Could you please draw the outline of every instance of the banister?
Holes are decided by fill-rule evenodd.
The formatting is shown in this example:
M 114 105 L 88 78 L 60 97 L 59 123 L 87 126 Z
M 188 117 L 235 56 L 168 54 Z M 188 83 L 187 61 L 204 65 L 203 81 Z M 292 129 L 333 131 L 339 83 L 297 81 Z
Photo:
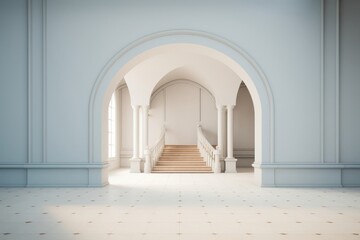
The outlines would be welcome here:
M 152 168 L 154 167 L 160 156 L 162 152 L 165 145 L 165 135 L 166 131 L 165 126 L 163 126 L 159 139 L 155 143 L 150 149 L 148 148 L 145 149 L 145 159 L 144 172 L 147 173 L 151 173 Z
M 215 173 L 219 173 L 221 172 L 220 159 L 220 150 L 218 146 L 217 145 L 216 149 L 211 145 L 204 135 L 200 124 L 197 127 L 197 140 L 198 138 L 197 145 L 199 150 L 201 154 L 201 155 L 206 163 L 206 165 L 212 167 L 212 169 Z

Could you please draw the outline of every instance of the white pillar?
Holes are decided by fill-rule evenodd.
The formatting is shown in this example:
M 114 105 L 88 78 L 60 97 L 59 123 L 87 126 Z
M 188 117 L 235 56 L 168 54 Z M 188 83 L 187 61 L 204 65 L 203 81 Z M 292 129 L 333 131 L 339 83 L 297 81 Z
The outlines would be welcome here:
M 217 144 L 220 154 L 220 159 L 223 155 L 223 153 L 222 153 L 224 145 L 223 132 L 223 118 L 224 106 L 222 105 L 218 105 L 217 108 L 217 126 L 218 138 L 217 140 L 218 144 Z
M 225 160 L 225 164 L 226 164 L 225 168 L 225 172 L 228 173 L 236 173 L 236 164 L 237 158 L 236 160 L 233 156 L 233 110 L 234 106 L 232 105 L 228 105 L 227 108 L 227 157 Z
M 144 159 L 144 153 L 143 136 L 143 115 L 142 113 L 143 109 L 141 106 L 139 109 L 139 114 L 138 112 L 139 116 L 139 158 Z
M 142 133 L 143 140 L 142 144 L 144 149 L 144 150 L 148 148 L 148 116 L 149 106 L 145 105 L 147 106 L 142 106 L 142 111 L 143 115 L 142 120 L 143 128 L 142 126 L 143 134 Z
M 227 122 L 226 114 L 227 112 L 225 106 L 222 112 L 222 139 L 223 145 L 221 150 L 220 148 L 221 154 L 220 159 L 221 167 L 221 171 L 224 172 L 225 170 L 225 164 L 224 160 L 226 155 L 227 147 L 226 149 L 227 143 L 227 138 L 226 134 L 227 130 L 227 126 L 226 122 Z
M 228 105 L 227 108 L 227 158 L 233 158 L 233 107 L 232 105 Z
M 151 173 L 150 153 L 149 151 L 148 140 L 148 114 L 149 106 L 145 105 L 147 106 L 142 106 L 143 120 L 143 129 L 142 127 L 143 133 L 142 135 L 143 139 L 143 144 L 145 161 L 144 166 L 144 173 Z
M 140 171 L 140 164 L 141 160 L 139 157 L 139 105 L 134 105 L 133 107 L 132 105 L 133 111 L 133 156 L 130 160 L 130 172 L 133 173 L 139 173 Z

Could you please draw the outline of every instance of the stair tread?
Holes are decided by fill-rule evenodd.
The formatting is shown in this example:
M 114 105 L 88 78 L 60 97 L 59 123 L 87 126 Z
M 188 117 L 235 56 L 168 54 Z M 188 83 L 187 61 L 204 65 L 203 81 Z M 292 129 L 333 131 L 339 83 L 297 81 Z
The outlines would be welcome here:
M 173 173 L 177 173 L 175 172 L 184 173 L 203 173 L 201 172 L 206 173 L 211 173 L 213 172 L 208 170 L 206 171 L 198 171 L 196 170 L 192 171 L 188 170 L 184 171 L 178 170 L 174 170 L 160 171 L 154 170 L 151 172 L 166 173 L 166 172 Z
M 203 160 L 197 147 L 197 145 L 166 145 L 164 148 L 162 153 L 158 161 L 151 171 L 154 173 L 212 173 L 212 168 L 206 165 L 205 161 Z
M 198 160 L 194 161 L 196 160 L 190 161 L 185 160 L 171 161 L 172 160 L 168 161 L 164 160 L 159 160 L 158 163 L 169 164 L 169 163 L 173 164 L 175 163 L 179 163 L 183 164 L 186 163 L 192 164 L 193 163 L 206 163 L 202 161 L 196 161 Z
M 166 158 L 160 158 L 159 161 L 170 161 L 168 162 L 173 161 L 203 161 L 202 159 L 198 158 L 175 158 L 177 159 L 173 158 L 168 158 L 170 159 Z
M 189 166 L 191 165 L 186 165 L 180 166 L 182 165 L 177 165 L 171 166 L 167 165 L 165 166 L 157 165 L 153 167 L 156 168 L 165 168 L 167 167 L 172 168 L 176 167 L 183 168 L 192 168 L 190 167 L 199 168 L 211 168 L 208 166 L 204 165 L 200 166 L 202 165 L 198 166 L 194 165 Z

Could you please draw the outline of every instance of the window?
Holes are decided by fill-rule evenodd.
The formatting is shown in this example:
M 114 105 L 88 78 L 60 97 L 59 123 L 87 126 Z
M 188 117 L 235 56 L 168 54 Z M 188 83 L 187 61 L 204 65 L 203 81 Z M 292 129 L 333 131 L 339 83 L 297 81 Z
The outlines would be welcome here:
M 108 111 L 108 157 L 111 158 L 115 157 L 116 151 L 116 111 L 115 94 L 113 94 L 110 101 Z

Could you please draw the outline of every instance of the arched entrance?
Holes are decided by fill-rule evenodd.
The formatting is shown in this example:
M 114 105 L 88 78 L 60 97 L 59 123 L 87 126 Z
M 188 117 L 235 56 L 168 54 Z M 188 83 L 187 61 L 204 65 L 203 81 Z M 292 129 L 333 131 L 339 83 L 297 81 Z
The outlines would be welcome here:
M 90 162 L 102 162 L 106 160 L 107 137 L 105 133 L 107 128 L 106 111 L 112 93 L 118 84 L 124 77 L 126 73 L 136 65 L 152 56 L 166 52 L 167 48 L 186 44 L 191 50 L 220 62 L 225 65 L 247 85 L 254 104 L 255 116 L 255 171 L 261 186 L 261 163 L 269 162 L 273 162 L 274 151 L 273 140 L 273 128 L 274 124 L 273 113 L 273 98 L 265 75 L 257 65 L 254 60 L 236 45 L 226 40 L 214 35 L 207 33 L 195 31 L 181 30 L 161 32 L 146 36 L 134 42 L 114 56 L 105 66 L 99 75 L 92 90 L 89 105 L 89 158 Z M 106 178 L 106 172 L 103 172 L 103 179 Z M 143 84 L 147 84 L 146 79 Z

